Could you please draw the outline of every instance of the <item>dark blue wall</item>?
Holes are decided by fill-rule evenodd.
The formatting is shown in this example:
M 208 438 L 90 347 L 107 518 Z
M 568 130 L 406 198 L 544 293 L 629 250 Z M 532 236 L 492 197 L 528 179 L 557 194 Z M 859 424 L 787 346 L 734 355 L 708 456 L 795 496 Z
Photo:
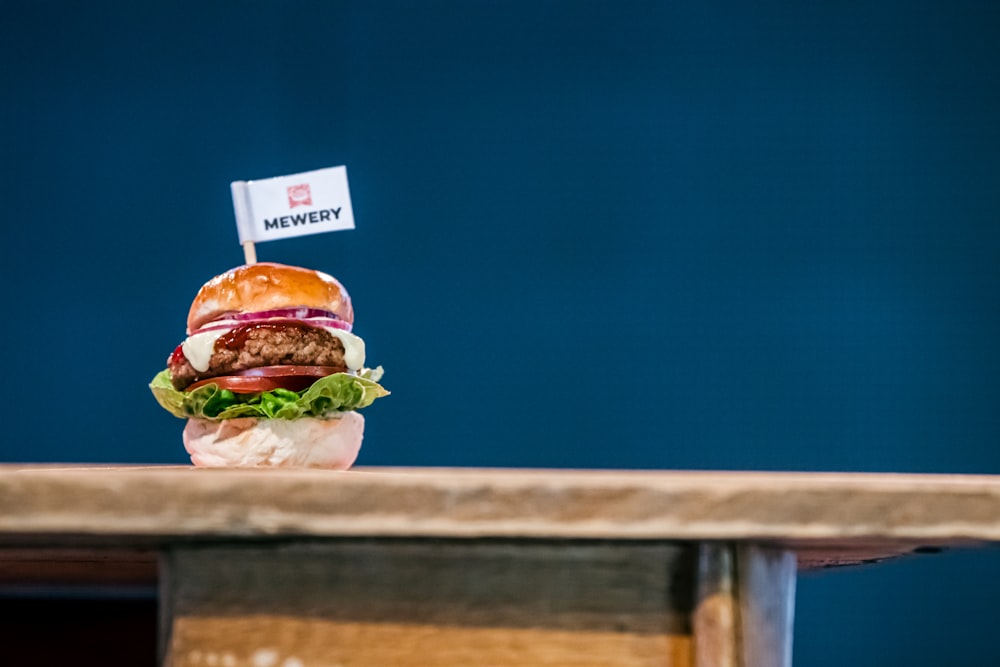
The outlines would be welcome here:
M 240 262 L 228 183 L 346 163 L 358 230 L 260 245 L 259 258 L 325 269 L 342 279 L 355 298 L 357 328 L 394 395 L 370 408 L 361 464 L 965 472 L 1000 473 L 1000 6 L 993 2 L 781 3 L 463 2 L 0 3 L 0 152 L 2 156 L 4 320 L 0 342 L 8 354 L 0 461 L 185 462 L 179 422 L 159 409 L 145 387 L 182 336 L 187 308 L 202 281 Z M 804 578 L 800 584 L 796 660 L 807 665 L 996 664 L 996 552 L 956 553 Z

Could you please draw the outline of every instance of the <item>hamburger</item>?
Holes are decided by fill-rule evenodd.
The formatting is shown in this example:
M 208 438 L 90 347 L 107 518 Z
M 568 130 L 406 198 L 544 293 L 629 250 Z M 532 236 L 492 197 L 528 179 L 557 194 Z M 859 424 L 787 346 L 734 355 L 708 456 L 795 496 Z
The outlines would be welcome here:
M 358 411 L 389 392 L 378 384 L 383 369 L 365 367 L 365 342 L 352 332 L 354 317 L 351 299 L 343 285 L 330 275 L 314 270 L 273 263 L 260 263 L 236 267 L 207 281 L 198 292 L 188 312 L 186 338 L 167 359 L 167 365 L 149 385 L 160 406 L 187 422 L 183 432 L 184 446 L 197 466 L 296 466 L 346 469 L 354 463 L 363 437 L 364 419 Z

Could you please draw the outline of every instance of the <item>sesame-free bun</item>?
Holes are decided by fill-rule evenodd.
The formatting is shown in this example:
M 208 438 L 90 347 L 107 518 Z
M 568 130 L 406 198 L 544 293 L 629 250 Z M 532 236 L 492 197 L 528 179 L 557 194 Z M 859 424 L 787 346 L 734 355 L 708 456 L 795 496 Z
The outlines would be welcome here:
M 357 412 L 351 411 L 336 419 L 301 418 L 292 420 L 280 419 L 237 418 L 218 421 L 189 419 L 183 433 L 184 446 L 196 467 L 305 467 L 347 470 L 354 462 L 360 449 L 364 431 L 364 417 Z
M 307 307 L 330 311 L 349 323 L 353 324 L 353 311 L 350 298 L 342 284 L 330 275 L 314 270 L 274 263 L 264 262 L 239 266 L 213 278 L 202 286 L 192 304 L 188 315 L 187 326 L 189 334 L 208 322 L 228 312 L 247 313 L 294 307 Z

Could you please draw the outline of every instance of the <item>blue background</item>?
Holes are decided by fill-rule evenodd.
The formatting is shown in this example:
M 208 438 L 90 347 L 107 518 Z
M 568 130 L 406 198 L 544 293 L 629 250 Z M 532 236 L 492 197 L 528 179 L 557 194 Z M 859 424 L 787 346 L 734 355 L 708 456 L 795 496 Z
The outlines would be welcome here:
M 506 2 L 269 2 L 120 4 L 1 3 L 0 18 L 4 321 L 0 345 L 8 351 L 0 461 L 185 463 L 178 421 L 158 408 L 145 387 L 183 336 L 188 305 L 203 281 L 241 262 L 228 183 L 346 164 L 358 230 L 259 245 L 259 258 L 322 269 L 339 277 L 351 292 L 371 363 L 384 365 L 391 396 L 368 409 L 366 439 L 358 464 L 1000 473 L 1000 4 L 991 2 Z M 799 585 L 795 654 L 799 665 L 996 664 L 997 553 L 987 548 L 803 577 Z

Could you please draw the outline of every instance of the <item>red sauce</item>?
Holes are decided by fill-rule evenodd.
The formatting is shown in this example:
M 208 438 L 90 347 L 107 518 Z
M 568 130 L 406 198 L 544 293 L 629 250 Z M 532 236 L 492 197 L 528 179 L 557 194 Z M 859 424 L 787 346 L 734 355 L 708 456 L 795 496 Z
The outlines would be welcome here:
M 170 356 L 168 360 L 168 366 L 176 366 L 182 364 L 186 361 L 186 358 L 183 351 L 183 344 L 178 345 Z
M 303 329 L 316 329 L 304 323 L 292 320 L 284 320 L 282 321 L 265 321 L 255 322 L 236 327 L 219 337 L 215 344 L 215 350 L 225 349 L 236 350 L 242 348 L 247 338 L 251 332 L 259 330 Z

